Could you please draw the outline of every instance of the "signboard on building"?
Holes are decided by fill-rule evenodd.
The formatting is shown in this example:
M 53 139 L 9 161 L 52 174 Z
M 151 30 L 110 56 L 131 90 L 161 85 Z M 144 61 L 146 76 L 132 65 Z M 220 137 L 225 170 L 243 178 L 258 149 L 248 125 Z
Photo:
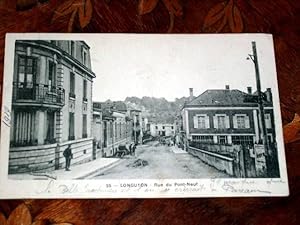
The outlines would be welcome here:
M 255 158 L 255 162 L 256 174 L 258 177 L 265 177 L 266 175 L 266 165 L 265 150 L 264 145 L 254 145 Z

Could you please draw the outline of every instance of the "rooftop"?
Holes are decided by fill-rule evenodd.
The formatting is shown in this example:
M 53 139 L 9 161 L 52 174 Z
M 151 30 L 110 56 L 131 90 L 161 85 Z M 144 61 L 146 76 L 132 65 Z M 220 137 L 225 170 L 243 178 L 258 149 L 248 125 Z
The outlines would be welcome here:
M 255 104 L 256 106 L 257 102 L 254 99 L 257 94 L 249 94 L 236 89 L 208 89 L 190 102 L 186 103 L 184 107 L 191 106 L 232 106 L 251 105 Z M 265 103 L 271 103 L 266 100 L 266 98 L 265 97 L 264 102 Z

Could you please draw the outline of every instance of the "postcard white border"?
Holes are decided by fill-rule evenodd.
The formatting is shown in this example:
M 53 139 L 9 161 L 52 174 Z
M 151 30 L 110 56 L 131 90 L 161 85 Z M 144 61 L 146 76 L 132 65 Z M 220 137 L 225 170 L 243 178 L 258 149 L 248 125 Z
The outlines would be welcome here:
M 167 179 L 163 180 L 153 179 L 126 180 L 128 179 L 117 180 L 113 179 L 109 180 L 14 180 L 8 179 L 8 166 L 10 131 L 9 126 L 9 113 L 11 110 L 13 69 L 15 40 L 27 39 L 62 40 L 68 40 L 72 39 L 83 40 L 87 37 L 102 35 L 108 38 L 117 35 L 123 38 L 134 35 L 138 37 L 149 36 L 158 36 L 162 38 L 170 34 L 67 34 L 45 33 L 11 33 L 6 35 L 3 84 L 3 88 L 1 124 L 0 177 L 0 199 L 42 198 L 167 198 L 174 197 L 178 198 L 197 197 L 236 197 L 259 196 L 288 196 L 289 194 L 282 128 L 279 124 L 282 124 L 281 118 L 277 78 L 272 35 L 268 34 L 180 34 L 172 35 L 173 38 L 187 36 L 201 38 L 218 38 L 234 36 L 238 36 L 241 38 L 250 38 L 258 41 L 265 38 L 270 40 L 273 58 L 269 60 L 273 65 L 274 70 L 272 80 L 274 84 L 272 87 L 277 142 L 280 173 L 280 178 L 273 179 L 269 178 L 248 178 L 244 179 L 234 178 L 227 179 L 222 178 L 200 179 Z M 163 187 L 154 187 L 154 183 L 163 184 Z M 176 184 L 186 184 L 184 188 Z M 187 184 L 197 183 L 196 187 Z

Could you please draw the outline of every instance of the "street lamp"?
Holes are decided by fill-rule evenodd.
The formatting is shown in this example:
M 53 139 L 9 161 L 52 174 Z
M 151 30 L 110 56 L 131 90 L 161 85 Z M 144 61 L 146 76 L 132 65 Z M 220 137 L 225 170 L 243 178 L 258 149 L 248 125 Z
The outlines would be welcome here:
M 253 54 L 248 54 L 247 60 L 251 60 L 254 64 L 255 67 L 256 81 L 258 96 L 259 114 L 260 114 L 261 122 L 261 129 L 263 136 L 263 144 L 265 149 L 265 153 L 267 170 L 267 174 L 270 175 L 270 168 L 269 161 L 270 157 L 269 152 L 269 147 L 267 133 L 265 119 L 263 101 L 263 96 L 261 90 L 260 76 L 259 69 L 257 54 L 256 47 L 256 42 L 254 41 L 252 41 L 252 46 Z

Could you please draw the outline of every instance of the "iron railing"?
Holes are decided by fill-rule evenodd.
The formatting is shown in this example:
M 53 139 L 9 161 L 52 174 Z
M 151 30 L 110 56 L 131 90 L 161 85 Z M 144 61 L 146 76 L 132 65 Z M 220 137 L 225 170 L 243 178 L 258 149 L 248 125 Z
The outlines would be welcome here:
M 13 102 L 22 102 L 30 100 L 34 102 L 35 103 L 47 104 L 51 104 L 55 105 L 62 106 L 65 104 L 65 91 L 63 88 L 59 88 L 55 86 L 51 86 L 43 84 L 30 83 L 18 82 L 14 82 L 13 85 Z

